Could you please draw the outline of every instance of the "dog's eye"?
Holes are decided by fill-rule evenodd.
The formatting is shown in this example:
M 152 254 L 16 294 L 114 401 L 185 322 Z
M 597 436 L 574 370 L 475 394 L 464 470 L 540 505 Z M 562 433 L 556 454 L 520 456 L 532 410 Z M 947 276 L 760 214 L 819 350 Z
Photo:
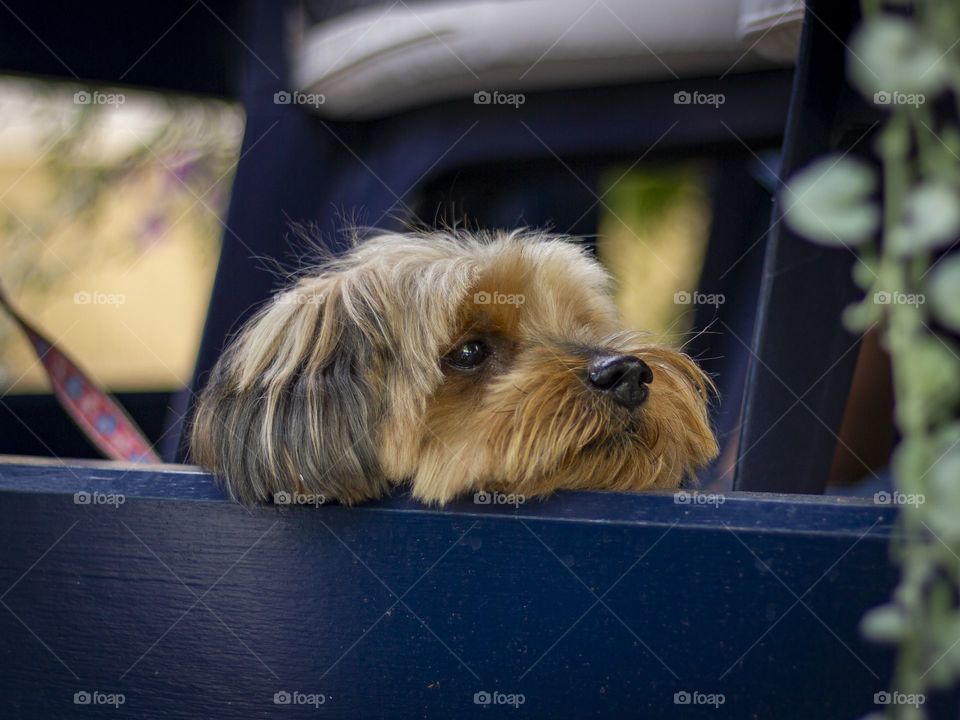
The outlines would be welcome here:
M 476 368 L 482 364 L 487 358 L 489 354 L 489 349 L 485 343 L 479 340 L 474 340 L 463 343 L 447 354 L 446 361 L 452 366 L 458 369 L 467 370 Z

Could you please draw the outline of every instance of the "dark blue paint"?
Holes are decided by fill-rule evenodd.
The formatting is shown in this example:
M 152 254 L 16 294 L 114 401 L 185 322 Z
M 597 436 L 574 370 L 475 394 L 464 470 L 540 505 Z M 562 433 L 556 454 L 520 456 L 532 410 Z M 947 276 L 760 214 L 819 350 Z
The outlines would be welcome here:
M 825 490 L 858 355 L 859 338 L 850 334 L 841 322 L 842 310 L 863 294 L 852 281 L 851 270 L 856 255 L 847 249 L 831 249 L 815 244 L 791 231 L 786 222 L 772 224 L 766 242 L 753 338 L 733 336 L 743 351 L 750 347 L 734 485 L 737 489 L 821 493 Z M 858 21 L 859 3 L 810 0 L 807 7 L 790 104 L 779 178 L 780 183 L 814 160 L 830 153 L 868 155 L 873 144 L 868 132 L 884 118 L 875 108 L 865 120 L 864 103 L 846 80 L 847 39 Z M 781 220 L 785 212 L 778 196 L 773 209 L 774 219 Z M 730 336 L 732 329 L 721 323 L 717 331 Z M 802 452 L 797 449 L 797 438 L 802 438 Z
M 861 640 L 856 626 L 864 610 L 883 601 L 896 579 L 886 555 L 895 512 L 860 499 L 732 494 L 721 507 L 678 505 L 671 494 L 565 493 L 517 508 L 461 502 L 441 510 L 421 506 L 404 494 L 358 508 L 239 507 L 227 502 L 208 475 L 186 468 L 141 469 L 103 464 L 64 466 L 21 462 L 0 464 L 0 596 L 8 609 L 0 608 L 0 716 L 7 717 L 475 717 L 861 717 L 891 671 L 891 653 Z M 725 694 L 721 710 L 674 706 L 674 693 L 683 690 Z M 74 692 L 95 690 L 126 695 L 121 709 L 73 705 Z M 319 709 L 273 705 L 274 692 L 324 693 L 328 700 Z M 494 690 L 526 696 L 521 709 L 475 706 L 474 693 Z M 82 491 L 125 496 L 122 505 L 76 505 L 73 494 Z

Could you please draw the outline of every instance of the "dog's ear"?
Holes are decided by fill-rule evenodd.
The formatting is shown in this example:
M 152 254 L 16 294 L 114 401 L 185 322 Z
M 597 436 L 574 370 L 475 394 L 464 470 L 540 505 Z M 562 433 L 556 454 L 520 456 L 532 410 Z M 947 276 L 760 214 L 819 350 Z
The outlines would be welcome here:
M 374 309 L 349 299 L 336 272 L 305 279 L 278 296 L 251 320 L 220 358 L 198 400 L 191 436 L 191 459 L 220 476 L 232 498 L 245 503 L 272 498 L 274 493 L 294 490 L 348 503 L 381 496 L 389 487 L 376 456 L 376 431 L 384 410 L 382 377 L 383 353 L 371 336 L 365 317 Z

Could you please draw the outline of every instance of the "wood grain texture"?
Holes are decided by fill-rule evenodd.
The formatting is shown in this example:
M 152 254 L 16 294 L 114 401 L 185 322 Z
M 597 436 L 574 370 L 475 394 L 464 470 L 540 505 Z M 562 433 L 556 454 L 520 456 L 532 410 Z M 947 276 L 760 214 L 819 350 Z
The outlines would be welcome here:
M 891 655 L 862 640 L 856 627 L 864 610 L 883 601 L 896 579 L 886 557 L 895 511 L 869 502 L 793 496 L 728 495 L 722 505 L 678 505 L 671 494 L 625 495 L 574 492 L 513 508 L 465 501 L 442 510 L 424 508 L 403 495 L 362 507 L 239 507 L 226 502 L 210 476 L 189 468 L 116 468 L 108 464 L 0 463 L 0 644 L 2 717 L 337 717 L 663 717 L 688 714 L 710 717 L 858 717 L 870 710 L 890 671 Z M 682 691 L 725 694 L 724 707 L 676 707 L 673 694 Z M 74 705 L 75 692 L 124 693 L 122 706 Z M 523 694 L 523 706 L 474 704 L 476 692 Z M 124 496 L 123 504 L 75 504 L 74 493 L 83 491 Z M 275 692 L 300 692 L 319 705 L 276 705 Z

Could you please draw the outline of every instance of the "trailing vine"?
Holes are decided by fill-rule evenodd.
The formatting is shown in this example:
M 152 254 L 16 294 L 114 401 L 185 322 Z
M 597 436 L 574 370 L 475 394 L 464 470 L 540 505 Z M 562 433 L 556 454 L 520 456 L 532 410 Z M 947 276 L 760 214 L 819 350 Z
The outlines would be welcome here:
M 895 402 L 895 420 L 901 436 L 892 461 L 893 483 L 901 498 L 913 499 L 901 504 L 892 554 L 900 569 L 900 580 L 889 603 L 869 612 L 861 625 L 868 638 L 897 645 L 897 660 L 885 708 L 890 718 L 926 718 L 924 700 L 932 690 L 954 688 L 960 675 L 960 426 L 956 412 L 960 401 L 960 350 L 954 336 L 960 332 L 960 252 L 951 254 L 960 230 L 960 5 L 954 0 L 918 0 L 914 3 L 865 1 L 863 22 L 851 39 L 846 65 L 851 84 L 885 114 L 873 147 L 878 166 L 849 156 L 832 156 L 817 161 L 793 177 L 783 191 L 789 225 L 813 242 L 857 249 L 858 259 L 852 273 L 865 298 L 845 311 L 844 323 L 855 334 L 878 328 L 891 359 Z

